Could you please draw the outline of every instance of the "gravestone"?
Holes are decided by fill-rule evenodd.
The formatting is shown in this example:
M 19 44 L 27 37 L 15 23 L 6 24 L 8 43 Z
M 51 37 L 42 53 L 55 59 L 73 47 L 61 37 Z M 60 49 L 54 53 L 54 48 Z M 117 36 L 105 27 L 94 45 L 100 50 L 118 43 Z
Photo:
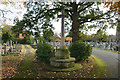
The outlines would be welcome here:
M 106 45 L 105 47 L 105 43 L 102 44 L 102 49 L 105 49 Z
M 18 43 L 15 49 L 14 49 L 10 52 L 8 53 L 11 54 L 20 54 L 21 50 L 22 50 L 22 46 L 19 44 Z
M 15 48 L 16 50 L 17 44 L 18 42 L 16 40 Z
M 12 40 L 10 40 L 10 52 L 12 52 Z
M 13 41 L 13 49 L 15 49 L 15 45 Z
M 39 40 L 37 40 L 37 45 L 39 42 Z
M 111 47 L 110 49 L 110 44 L 108 44 L 107 49 L 109 49 L 110 51 Z
M 7 42 L 7 46 L 9 46 L 10 45 L 8 40 Z
M 98 42 L 96 42 L 96 47 L 98 47 Z
M 6 56 L 7 52 L 6 46 L 7 46 L 5 42 L 4 44 L 4 53 Z

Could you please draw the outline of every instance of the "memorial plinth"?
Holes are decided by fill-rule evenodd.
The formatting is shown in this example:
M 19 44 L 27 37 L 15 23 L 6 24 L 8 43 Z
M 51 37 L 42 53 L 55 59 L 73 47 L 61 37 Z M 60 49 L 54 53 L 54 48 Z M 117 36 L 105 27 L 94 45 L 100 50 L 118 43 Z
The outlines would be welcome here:
M 74 67 L 75 63 L 75 58 L 71 57 L 70 58 L 70 53 L 68 49 L 64 47 L 65 43 L 64 34 L 64 22 L 65 14 L 64 16 L 64 11 L 62 8 L 62 15 L 59 15 L 59 18 L 63 18 L 62 19 L 61 23 L 62 21 L 61 28 L 61 48 L 56 50 L 56 54 L 55 57 L 50 58 L 50 65 L 57 68 L 69 68 Z
M 70 56 L 70 51 L 69 53 L 68 49 L 57 49 L 55 57 L 50 58 L 50 65 L 57 68 L 69 68 L 74 67 L 75 63 L 75 58 L 71 57 Z

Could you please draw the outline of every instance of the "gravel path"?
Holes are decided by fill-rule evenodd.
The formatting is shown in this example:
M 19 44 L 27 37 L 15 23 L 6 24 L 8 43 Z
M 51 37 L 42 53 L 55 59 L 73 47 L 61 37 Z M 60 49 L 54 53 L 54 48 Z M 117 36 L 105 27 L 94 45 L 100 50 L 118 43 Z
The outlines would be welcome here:
M 25 46 L 26 52 L 26 54 L 24 55 L 30 56 L 31 55 L 31 51 L 29 47 L 27 46 Z
M 100 58 L 100 59 L 102 59 L 107 65 L 108 68 L 111 72 L 110 74 L 107 75 L 109 78 L 118 78 L 118 76 L 120 77 L 120 69 L 119 68 L 120 68 L 120 66 L 119 66 L 119 68 L 118 68 L 118 65 L 120 65 L 120 54 L 117 54 L 109 51 L 104 51 L 104 50 L 95 49 L 95 48 L 93 48 L 93 52 L 92 52 L 92 55 L 94 55 Z M 119 70 L 119 71 L 118 71 Z

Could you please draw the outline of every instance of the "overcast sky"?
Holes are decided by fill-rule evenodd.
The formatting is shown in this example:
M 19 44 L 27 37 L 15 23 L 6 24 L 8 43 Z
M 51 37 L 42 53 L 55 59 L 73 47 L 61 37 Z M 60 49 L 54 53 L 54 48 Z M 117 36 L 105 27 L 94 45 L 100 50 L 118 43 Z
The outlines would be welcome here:
M 4 18 L 2 18 L 2 14 L 0 14 L 0 25 L 6 23 L 9 25 L 13 25 L 13 21 L 15 17 L 19 17 L 17 18 L 22 19 L 23 15 L 26 11 L 26 10 L 23 5 L 24 4 L 18 3 L 16 3 L 16 5 L 11 4 L 7 5 L 0 4 L 0 9 L 3 10 L 8 11 L 9 10 L 13 12 L 9 12 L 5 13 L 5 17 L 9 19 L 6 19 L 6 22 Z M 59 22 L 53 22 L 53 25 L 55 28 L 54 32 L 59 34 L 61 31 L 61 20 L 60 18 Z M 110 36 L 111 34 L 114 35 L 116 34 L 116 29 L 107 29 L 107 32 Z M 96 30 L 93 29 L 92 31 L 88 31 L 88 34 L 91 34 L 96 33 Z M 104 12 L 106 10 L 104 7 Z M 101 9 L 103 9 L 102 6 Z

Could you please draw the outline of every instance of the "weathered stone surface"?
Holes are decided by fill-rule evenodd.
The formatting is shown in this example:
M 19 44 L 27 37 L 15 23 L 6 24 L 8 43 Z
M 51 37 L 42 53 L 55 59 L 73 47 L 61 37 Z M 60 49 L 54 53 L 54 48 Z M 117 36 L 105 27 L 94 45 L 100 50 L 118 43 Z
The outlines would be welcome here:
M 70 58 L 70 53 L 68 49 L 65 47 L 63 47 L 56 50 L 56 52 L 55 57 L 50 58 L 50 65 L 57 68 L 69 68 L 74 67 L 75 63 L 75 58 L 71 57 Z
M 70 51 L 69 53 L 68 49 L 57 49 L 56 54 L 57 55 L 55 55 L 57 59 L 65 59 L 70 58 Z
M 58 59 L 54 57 L 50 59 L 50 62 L 51 66 L 61 68 L 67 68 L 74 67 L 75 63 L 75 58 L 71 57 L 67 59 Z

